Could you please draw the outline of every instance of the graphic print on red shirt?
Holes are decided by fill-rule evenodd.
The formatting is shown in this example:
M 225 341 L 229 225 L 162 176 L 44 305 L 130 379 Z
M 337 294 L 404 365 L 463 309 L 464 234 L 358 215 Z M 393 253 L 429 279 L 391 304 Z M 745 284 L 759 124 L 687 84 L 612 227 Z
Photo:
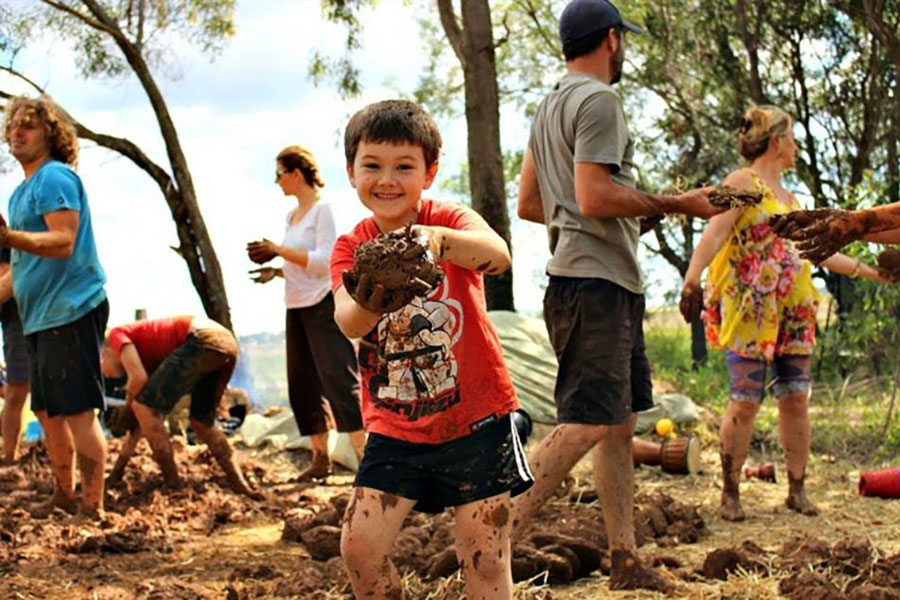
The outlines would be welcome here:
M 446 275 L 444 281 L 425 298 L 417 298 L 399 310 L 383 316 L 372 330 L 359 341 L 358 357 L 362 384 L 363 417 L 367 431 L 415 443 L 442 443 L 471 434 L 482 425 L 507 414 L 518 407 L 515 391 L 503 360 L 499 340 L 488 318 L 485 305 L 482 273 L 442 261 Z M 469 230 L 489 227 L 482 218 L 464 205 L 422 200 L 416 224 Z M 353 255 L 357 246 L 381 233 L 370 217 L 358 224 L 351 233 L 340 237 L 334 248 L 331 265 L 332 286 L 336 291 L 342 284 L 341 271 L 353 269 Z

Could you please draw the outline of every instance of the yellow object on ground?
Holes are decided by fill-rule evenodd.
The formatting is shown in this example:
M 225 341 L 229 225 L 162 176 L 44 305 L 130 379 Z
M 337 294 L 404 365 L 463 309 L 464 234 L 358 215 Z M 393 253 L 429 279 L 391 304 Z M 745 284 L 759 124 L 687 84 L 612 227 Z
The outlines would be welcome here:
M 669 436 L 674 433 L 675 426 L 672 420 L 667 418 L 664 418 L 659 420 L 656 424 L 656 433 L 661 437 L 665 437 Z

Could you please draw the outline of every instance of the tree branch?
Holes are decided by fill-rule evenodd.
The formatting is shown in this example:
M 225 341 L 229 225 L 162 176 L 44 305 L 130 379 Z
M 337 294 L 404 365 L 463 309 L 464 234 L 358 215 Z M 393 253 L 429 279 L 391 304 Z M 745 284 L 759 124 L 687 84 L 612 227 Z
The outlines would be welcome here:
M 463 34 L 452 5 L 452 0 L 437 0 L 441 24 L 447 38 L 464 71 L 466 64 Z
M 116 35 L 115 31 L 111 29 L 107 25 L 89 18 L 81 13 L 66 5 L 54 0 L 39 0 L 43 3 L 57 10 L 68 14 L 76 18 L 92 28 L 106 33 L 110 35 Z

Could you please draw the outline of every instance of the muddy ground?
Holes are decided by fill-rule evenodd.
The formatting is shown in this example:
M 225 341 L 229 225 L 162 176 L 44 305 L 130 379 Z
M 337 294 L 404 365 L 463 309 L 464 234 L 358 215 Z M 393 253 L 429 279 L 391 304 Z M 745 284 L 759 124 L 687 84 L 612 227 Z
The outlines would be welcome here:
M 43 503 L 52 487 L 48 464 L 40 446 L 31 447 L 18 467 L 0 471 L 0 598 L 56 600 L 132 599 L 161 600 L 337 599 L 350 597 L 338 554 L 340 516 L 348 500 L 352 474 L 340 472 L 320 484 L 298 484 L 290 481 L 308 462 L 308 453 L 240 452 L 250 481 L 269 491 L 269 500 L 258 503 L 230 493 L 210 454 L 197 447 L 178 447 L 179 467 L 189 485 L 183 491 L 165 492 L 143 441 L 121 488 L 109 490 L 107 519 L 96 525 L 81 524 L 62 511 L 47 511 Z M 900 598 L 900 502 L 859 498 L 846 474 L 859 466 L 815 461 L 811 466 L 811 495 L 823 511 L 817 518 L 798 516 L 783 507 L 784 485 L 752 480 L 741 483 L 748 520 L 739 524 L 724 523 L 715 514 L 720 490 L 713 447 L 703 452 L 704 474 L 677 477 L 646 466 L 638 470 L 637 532 L 642 558 L 655 564 L 681 587 L 680 597 L 695 598 L 885 598 Z M 656 598 L 656 593 L 608 592 L 605 573 L 609 571 L 601 513 L 589 483 L 589 463 L 583 462 L 540 514 L 525 540 L 514 549 L 514 573 L 520 584 L 517 597 L 566 600 L 589 597 Z M 460 599 L 462 586 L 455 571 L 450 513 L 436 517 L 412 514 L 397 541 L 395 555 L 411 598 Z M 778 457 L 756 456 L 758 462 Z

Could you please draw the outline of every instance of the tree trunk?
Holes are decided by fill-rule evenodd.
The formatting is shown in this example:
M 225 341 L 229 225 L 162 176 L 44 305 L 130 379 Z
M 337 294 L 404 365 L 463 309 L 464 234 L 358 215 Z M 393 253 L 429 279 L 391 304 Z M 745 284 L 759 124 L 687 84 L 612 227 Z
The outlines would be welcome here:
M 469 178 L 472 206 L 504 240 L 510 248 L 510 225 L 505 190 L 499 126 L 499 95 L 497 82 L 496 63 L 490 8 L 487 0 L 461 0 L 462 28 L 456 19 L 450 0 L 438 0 L 442 26 L 463 68 L 467 127 Z M 512 269 L 500 275 L 485 277 L 486 302 L 489 310 L 514 310 Z
M 156 116 L 165 145 L 176 185 L 163 190 L 175 224 L 180 245 L 178 251 L 187 263 L 192 282 L 200 297 L 206 315 L 232 330 L 230 314 L 224 282 L 219 264 L 198 205 L 189 169 L 173 122 L 163 97 L 139 49 L 122 33 L 117 24 L 95 0 L 83 0 L 84 4 L 98 21 L 104 25 L 130 65 L 145 91 Z

